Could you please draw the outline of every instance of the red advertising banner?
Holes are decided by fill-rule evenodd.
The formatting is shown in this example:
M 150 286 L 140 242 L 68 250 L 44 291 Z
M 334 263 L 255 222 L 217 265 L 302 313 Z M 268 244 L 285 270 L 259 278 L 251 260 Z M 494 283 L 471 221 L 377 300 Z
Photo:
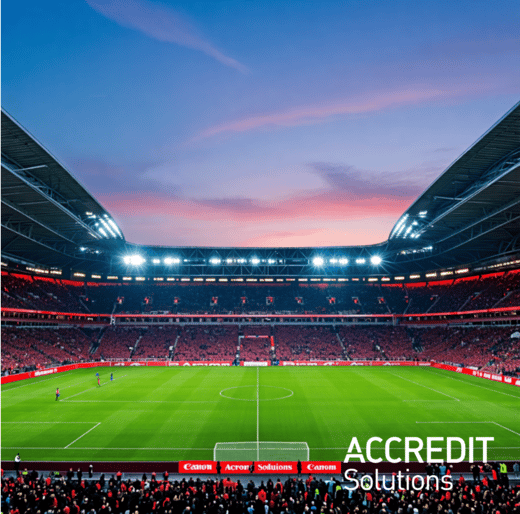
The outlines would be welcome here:
M 177 361 L 171 361 L 166 364 L 169 366 L 176 366 L 174 367 L 183 366 L 187 367 L 192 366 L 202 366 L 215 367 L 230 366 L 233 364 L 232 361 L 181 361 L 175 362 Z
M 520 387 L 520 379 L 495 373 L 471 369 L 469 368 L 443 364 L 437 363 L 432 363 L 431 366 L 435 368 L 442 369 L 486 379 L 507 384 L 514 385 Z
M 230 461 L 224 461 L 220 463 L 221 465 L 221 473 L 226 474 L 246 474 L 250 473 L 250 468 L 252 464 L 252 461 L 238 461 L 234 462 Z
M 285 366 L 430 366 L 430 362 L 406 361 L 368 361 L 358 360 L 356 361 L 284 361 L 280 362 L 280 365 Z
M 311 462 L 301 462 L 302 466 L 302 474 L 341 474 L 342 470 L 342 462 L 321 461 Z
M 202 474 L 216 474 L 216 461 L 179 461 L 179 473 Z
M 255 466 L 254 471 L 256 473 L 263 474 L 276 473 L 293 474 L 297 474 L 297 462 L 265 461 L 261 462 L 255 462 Z

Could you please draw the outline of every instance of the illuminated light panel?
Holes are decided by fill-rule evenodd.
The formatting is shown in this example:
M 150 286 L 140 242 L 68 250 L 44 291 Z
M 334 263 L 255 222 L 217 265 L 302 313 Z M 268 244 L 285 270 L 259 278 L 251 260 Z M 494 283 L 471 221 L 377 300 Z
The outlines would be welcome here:
M 312 259 L 312 262 L 314 266 L 323 266 L 324 262 L 324 260 L 322 257 L 318 256 Z
M 412 279 L 416 279 L 420 278 L 420 275 L 418 274 L 413 274 L 412 276 L 411 274 L 409 278 Z
M 349 262 L 348 258 L 340 258 L 339 260 L 339 264 L 342 265 L 347 265 Z
M 118 276 L 107 276 L 107 279 L 110 280 L 117 280 L 118 278 Z
M 388 277 L 383 277 L 382 276 L 381 281 L 385 281 L 386 282 L 390 281 L 390 278 Z
M 368 282 L 374 282 L 378 281 L 378 278 L 370 277 L 369 279 L 368 277 Z
M 444 271 L 439 274 L 442 276 L 444 276 L 453 275 L 453 271 Z
M 131 281 L 132 279 L 132 277 L 123 277 L 123 281 Z
M 403 280 L 406 278 L 403 276 L 398 276 L 394 277 L 394 280 Z
M 424 276 L 427 278 L 432 278 L 437 277 L 437 273 L 428 273 Z
M 345 282 L 349 280 L 346 278 L 338 278 L 338 282 Z
M 92 273 L 91 278 L 97 279 L 101 279 L 101 275 L 93 274 Z
M 256 265 L 258 265 L 260 263 L 260 259 L 255 257 L 251 259 L 251 264 Z
M 306 282 L 309 280 L 306 278 L 299 278 L 298 281 L 302 282 Z
M 166 281 L 171 281 L 169 282 L 174 281 L 175 281 L 175 278 L 173 277 L 167 277 Z
M 162 277 L 154 277 L 154 279 L 152 280 L 157 281 L 164 281 L 164 278 Z
M 137 266 L 141 265 L 146 262 L 144 258 L 141 256 L 137 254 L 133 255 L 128 255 L 123 258 L 125 264 L 128 264 Z
M 214 282 L 217 280 L 214 278 L 206 278 L 206 282 Z
M 181 277 L 181 282 L 189 282 L 190 280 L 190 278 L 184 277 L 182 279 Z
M 228 279 L 226 278 L 219 278 L 219 280 L 217 281 L 222 282 L 228 282 Z
M 364 258 L 358 258 L 355 260 L 356 264 L 364 264 L 366 263 L 366 259 Z
M 73 276 L 78 277 L 84 277 L 86 276 L 85 273 L 77 272 L 73 274 L 75 275 Z
M 245 280 L 248 282 L 257 282 L 258 280 L 254 278 L 249 278 Z
M 461 274 L 470 272 L 468 268 L 463 268 L 465 269 L 460 269 L 455 271 L 456 274 Z

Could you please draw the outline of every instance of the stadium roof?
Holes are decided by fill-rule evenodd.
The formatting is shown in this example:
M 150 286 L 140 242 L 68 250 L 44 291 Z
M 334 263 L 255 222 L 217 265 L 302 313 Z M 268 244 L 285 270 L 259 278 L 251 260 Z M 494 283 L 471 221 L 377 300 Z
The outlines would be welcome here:
M 63 166 L 8 114 L 2 111 L 2 254 L 5 259 L 32 264 L 102 272 L 151 275 L 169 274 L 180 275 L 330 275 L 395 274 L 490 262 L 520 254 L 520 101 L 451 165 L 413 204 L 401 217 L 392 230 L 387 242 L 377 245 L 361 247 L 303 248 L 208 248 L 148 247 L 126 243 L 121 232 L 109 214 Z M 123 255 L 139 254 L 147 261 L 136 267 L 135 262 L 123 264 Z M 370 260 L 376 255 L 384 261 L 376 265 Z
M 436 262 L 441 266 L 470 263 L 515 252 L 519 250 L 520 218 L 520 101 L 457 159 L 447 169 L 412 205 L 401 217 L 392 230 L 389 238 L 390 248 L 427 248 L 432 246 L 431 252 L 414 253 L 415 259 Z
M 52 154 L 48 151 L 10 116 L 2 109 L 2 184 L 1 188 L 2 216 L 2 257 L 34 264 L 52 266 L 66 266 L 79 261 L 101 259 L 104 251 L 124 242 L 124 237 L 109 214 Z

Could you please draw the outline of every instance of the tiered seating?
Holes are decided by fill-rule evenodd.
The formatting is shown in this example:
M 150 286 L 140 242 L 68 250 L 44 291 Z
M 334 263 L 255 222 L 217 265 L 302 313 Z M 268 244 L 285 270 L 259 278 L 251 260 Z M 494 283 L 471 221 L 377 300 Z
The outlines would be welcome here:
M 88 359 L 88 352 L 92 340 L 79 329 L 22 329 L 7 327 L 2 330 L 2 369 L 35 366 L 39 367 L 58 364 L 65 362 L 75 362 Z
M 243 335 L 248 337 L 241 338 L 240 359 L 244 361 L 266 361 L 270 360 L 272 356 L 271 347 L 271 342 L 270 338 L 271 330 L 270 326 L 247 326 L 243 328 Z M 257 338 L 254 336 L 262 336 L 264 337 Z
M 181 329 L 174 357 L 175 361 L 195 361 L 202 360 L 211 361 L 234 360 L 237 352 L 238 340 L 238 326 L 196 327 L 191 327 L 184 327 Z
M 341 345 L 336 336 L 329 327 L 282 326 L 277 326 L 275 330 L 276 357 L 282 361 L 299 360 L 303 361 L 318 360 L 337 360 L 342 358 L 343 352 Z
M 105 359 L 129 359 L 133 350 L 129 349 L 134 347 L 141 333 L 140 329 L 121 327 L 110 327 L 103 335 L 100 345 L 96 353 L 96 356 L 101 356 Z
M 132 357 L 133 360 L 139 360 L 149 358 L 167 358 L 169 354 L 169 347 L 174 345 L 179 332 L 178 327 L 162 327 L 151 327 L 145 330 Z

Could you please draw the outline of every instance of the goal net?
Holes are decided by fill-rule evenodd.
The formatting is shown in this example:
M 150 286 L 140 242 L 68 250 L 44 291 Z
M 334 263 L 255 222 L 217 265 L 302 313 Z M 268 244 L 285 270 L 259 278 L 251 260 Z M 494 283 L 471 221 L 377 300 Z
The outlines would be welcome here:
M 309 445 L 305 442 L 253 442 L 217 442 L 214 448 L 214 461 L 295 461 L 299 460 L 304 461 L 309 461 Z

